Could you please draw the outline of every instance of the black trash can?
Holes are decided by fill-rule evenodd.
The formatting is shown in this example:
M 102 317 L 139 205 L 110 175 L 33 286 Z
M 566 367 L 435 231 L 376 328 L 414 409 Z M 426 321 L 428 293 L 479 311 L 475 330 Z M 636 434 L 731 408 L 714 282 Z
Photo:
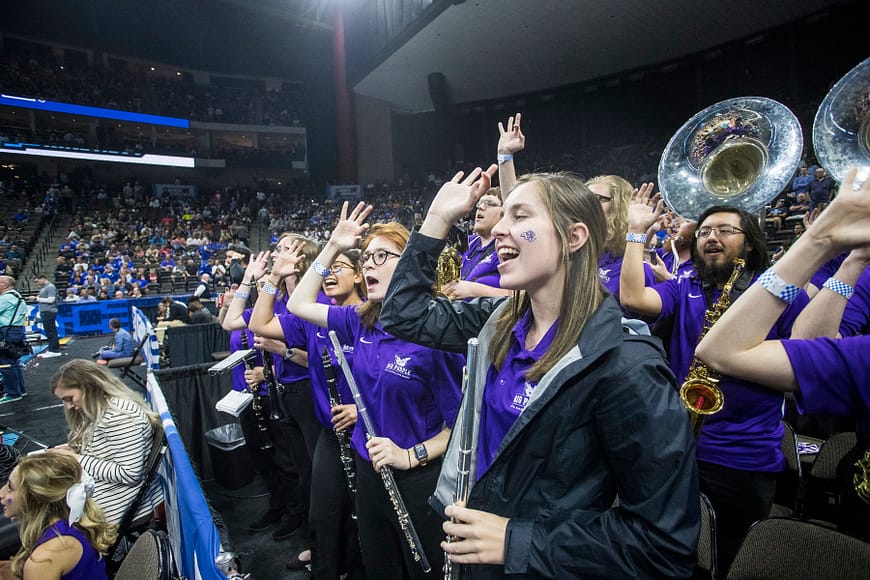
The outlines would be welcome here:
M 228 489 L 237 489 L 246 485 L 252 481 L 254 474 L 254 467 L 240 423 L 232 423 L 209 430 L 205 434 L 205 438 L 208 445 L 214 477 L 219 484 Z

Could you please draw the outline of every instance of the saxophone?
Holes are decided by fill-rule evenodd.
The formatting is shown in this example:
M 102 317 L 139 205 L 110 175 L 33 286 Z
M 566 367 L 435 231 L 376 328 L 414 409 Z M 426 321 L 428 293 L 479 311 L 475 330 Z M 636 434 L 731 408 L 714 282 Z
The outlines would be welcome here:
M 457 250 L 448 243 L 439 256 L 436 268 L 436 283 L 434 288 L 436 295 L 444 295 L 443 288 L 447 283 L 461 279 L 462 259 Z
M 340 431 L 335 428 L 335 434 L 338 441 L 340 461 L 343 469 L 347 485 L 352 497 L 356 496 L 355 478 L 356 478 L 354 463 L 350 450 L 349 435 L 347 431 Z M 330 409 L 342 404 L 341 398 L 337 388 L 337 379 L 326 347 L 324 347 L 322 353 L 322 363 L 324 370 L 327 384 Z M 351 516 L 356 520 L 356 513 Z
M 705 417 L 719 412 L 724 407 L 724 394 L 717 384 L 720 378 L 718 373 L 708 367 L 697 358 L 693 358 L 686 379 L 680 388 L 680 396 L 690 415 L 694 434 L 698 436 L 701 430 Z M 730 294 L 733 286 L 744 270 L 745 264 L 745 259 L 734 259 L 734 266 L 731 276 L 725 284 L 717 302 L 705 312 L 704 326 L 698 338 L 698 343 L 731 305 Z
M 260 438 L 260 450 L 267 450 L 272 448 L 273 446 L 264 414 L 262 402 L 259 392 L 259 384 L 248 388 L 253 397 L 251 404 L 255 417 Z M 244 349 L 250 348 L 247 335 L 247 331 L 244 327 L 241 331 L 241 344 Z M 253 370 L 254 366 L 252 357 L 245 358 L 245 365 L 248 370 Z
M 474 419 L 477 385 L 477 371 L 479 342 L 477 338 L 470 338 L 467 344 L 466 366 L 463 372 L 463 388 L 465 405 L 462 409 L 462 424 L 458 436 L 459 453 L 457 463 L 457 478 L 455 486 L 454 502 L 460 502 L 464 507 L 470 494 L 474 428 Z M 461 576 L 461 566 L 450 561 L 449 557 L 445 553 L 443 572 L 445 580 L 458 580 Z M 459 538 L 448 536 L 446 542 L 453 542 Z

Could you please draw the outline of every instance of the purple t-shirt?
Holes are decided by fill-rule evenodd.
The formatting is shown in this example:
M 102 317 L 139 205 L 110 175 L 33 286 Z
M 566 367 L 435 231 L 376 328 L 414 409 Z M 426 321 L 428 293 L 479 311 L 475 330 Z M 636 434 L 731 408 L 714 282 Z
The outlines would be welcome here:
M 495 249 L 495 242 L 493 238 L 488 244 L 482 245 L 481 237 L 477 234 L 469 236 L 468 250 L 462 256 L 461 278 L 465 281 L 475 282 L 496 288 L 500 288 L 500 275 L 497 269 L 499 262 Z
M 477 475 L 478 480 L 486 472 L 492 463 L 503 439 L 527 405 L 538 382 L 528 382 L 525 378 L 525 374 L 532 365 L 544 355 L 554 338 L 558 323 L 554 323 L 544 336 L 532 350 L 528 350 L 524 347 L 531 322 L 530 310 L 516 324 L 513 329 L 514 339 L 511 343 L 503 367 L 499 372 L 492 364 L 488 369 L 485 389 L 480 414 L 480 428 L 478 440 Z
M 292 361 L 285 361 L 282 355 L 272 353 L 273 367 L 273 371 L 276 382 L 287 385 L 304 380 L 310 379 L 309 369 Z M 273 313 L 278 316 L 288 313 L 285 302 L 276 298 Z
M 457 414 L 461 397 L 461 381 L 464 359 L 463 355 L 426 348 L 397 338 L 383 331 L 379 324 L 370 329 L 361 323 L 355 306 L 333 306 L 329 308 L 328 329 L 336 332 L 342 344 L 352 344 L 354 350 L 353 373 L 376 434 L 391 439 L 398 447 L 409 448 L 438 434 L 445 424 L 452 429 Z M 351 442 L 355 450 L 366 460 L 370 459 L 365 447 L 366 439 L 362 418 L 357 421 Z
M 607 251 L 599 260 L 598 269 L 599 278 L 607 291 L 615 297 L 619 301 L 620 278 L 623 260 L 623 256 L 615 256 Z M 654 273 L 651 267 L 648 263 L 644 262 L 644 286 L 651 286 L 656 283 Z
M 676 277 L 678 281 L 692 276 L 694 272 L 693 260 L 690 258 L 678 264 L 675 278 Z M 673 272 L 673 268 L 675 259 L 673 252 L 667 251 L 662 248 L 657 251 L 665 267 L 669 272 Z
M 811 340 L 783 340 L 782 344 L 790 360 L 799 389 L 795 394 L 795 399 L 801 413 L 814 414 L 829 414 L 856 417 L 857 431 L 870 436 L 870 359 L 867 355 L 870 351 L 870 336 L 863 335 L 841 339 L 819 338 Z
M 724 375 L 719 383 L 724 395 L 724 407 L 720 412 L 706 417 L 698 442 L 697 455 L 698 460 L 742 470 L 769 472 L 780 472 L 785 464 L 781 450 L 783 394 L 754 383 Z M 702 283 L 696 276 L 679 282 L 668 280 L 652 287 L 661 296 L 662 310 L 657 321 L 674 319 L 669 352 L 669 363 L 679 386 L 683 383 L 687 375 L 702 328 L 707 307 Z M 801 292 L 797 300 L 786 308 L 767 336 L 771 339 L 789 337 L 794 320 L 808 301 L 807 293 Z M 719 299 L 721 291 L 717 289 L 712 293 L 713 304 Z
M 331 361 L 332 367 L 337 379 L 337 387 L 341 400 L 339 404 L 353 404 L 353 398 L 334 353 L 326 330 L 317 326 L 302 320 L 290 312 L 277 316 L 283 330 L 286 344 L 291 347 L 304 349 L 309 353 L 308 360 L 311 379 L 315 415 L 320 423 L 329 430 L 333 429 L 331 409 L 325 372 L 322 362 L 322 355 L 323 347 L 327 348 Z M 352 367 L 353 355 L 353 343 L 342 344 L 345 358 Z

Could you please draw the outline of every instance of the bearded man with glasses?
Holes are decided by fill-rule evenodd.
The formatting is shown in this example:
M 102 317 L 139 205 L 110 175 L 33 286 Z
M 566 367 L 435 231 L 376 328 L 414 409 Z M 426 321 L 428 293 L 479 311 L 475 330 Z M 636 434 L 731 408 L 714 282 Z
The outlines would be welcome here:
M 655 320 L 656 325 L 672 321 L 673 327 L 668 352 L 669 363 L 680 385 L 686 379 L 705 320 L 705 313 L 719 300 L 724 285 L 732 275 L 735 259 L 745 259 L 745 269 L 731 290 L 731 304 L 769 265 L 764 237 L 756 217 L 732 206 L 711 206 L 699 218 L 691 250 L 695 274 L 683 280 L 670 280 L 650 286 L 644 286 L 642 261 L 646 231 L 662 212 L 662 202 L 647 183 L 633 196 L 629 209 L 627 243 L 620 284 L 620 293 L 623 306 Z M 781 449 L 783 395 L 756 383 L 723 375 L 718 383 L 724 395 L 724 406 L 721 411 L 706 417 L 698 439 L 697 455 L 701 491 L 709 497 L 716 512 L 719 554 L 719 570 L 724 576 L 746 531 L 753 522 L 768 517 L 773 502 L 777 475 L 786 465 Z M 797 299 L 782 313 L 768 338 L 788 338 L 794 321 L 809 299 L 802 289 Z

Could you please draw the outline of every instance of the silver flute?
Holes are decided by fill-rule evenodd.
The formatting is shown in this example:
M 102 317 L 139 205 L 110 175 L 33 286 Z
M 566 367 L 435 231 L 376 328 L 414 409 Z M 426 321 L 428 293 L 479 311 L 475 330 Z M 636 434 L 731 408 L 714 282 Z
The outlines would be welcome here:
M 474 430 L 474 415 L 478 377 L 477 371 L 479 342 L 477 338 L 470 338 L 467 343 L 466 365 L 463 371 L 462 384 L 463 396 L 465 404 L 462 411 L 462 424 L 457 440 L 459 447 L 459 453 L 457 461 L 457 477 L 455 486 L 454 503 L 460 503 L 466 506 L 471 486 L 471 476 Z M 461 565 L 451 562 L 446 552 L 443 569 L 445 580 L 458 580 L 461 576 Z M 447 542 L 457 541 L 457 537 L 447 535 Z
M 340 460 L 344 473 L 347 485 L 352 497 L 355 498 L 356 492 L 355 478 L 356 478 L 354 463 L 350 451 L 349 432 L 337 429 L 334 429 L 339 448 Z M 337 386 L 337 378 L 329 356 L 328 350 L 325 346 L 322 351 L 322 365 L 325 373 L 330 409 L 342 404 L 341 398 Z M 356 513 L 351 516 L 356 520 Z
M 388 466 L 384 466 L 379 470 L 383 483 L 398 519 L 398 523 L 403 532 L 413 560 L 419 563 L 424 572 L 428 573 L 431 569 L 408 511 L 402 498 L 395 480 L 392 469 Z M 363 420 L 367 440 L 377 436 L 373 429 L 373 425 L 371 421 L 357 385 L 343 352 L 342 347 L 335 332 L 329 330 L 329 337 L 334 348 L 335 355 L 353 396 L 359 417 Z

